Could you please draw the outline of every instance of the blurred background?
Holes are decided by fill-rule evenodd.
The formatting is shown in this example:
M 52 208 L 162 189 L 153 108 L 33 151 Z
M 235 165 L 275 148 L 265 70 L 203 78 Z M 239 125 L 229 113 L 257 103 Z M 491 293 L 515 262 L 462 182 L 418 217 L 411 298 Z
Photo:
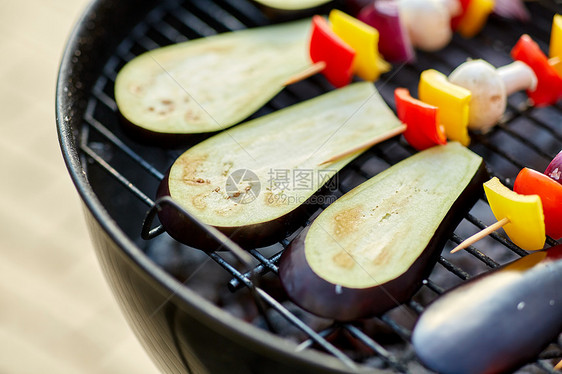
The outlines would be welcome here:
M 22 1 L 0 0 L 0 124 L 2 131 L 0 138 L 0 251 L 0 373 L 106 373 L 153 373 L 157 372 L 126 323 L 100 271 L 86 228 L 80 201 L 66 170 L 58 144 L 55 122 L 55 87 L 58 67 L 66 40 L 88 1 L 84 0 L 28 0 Z

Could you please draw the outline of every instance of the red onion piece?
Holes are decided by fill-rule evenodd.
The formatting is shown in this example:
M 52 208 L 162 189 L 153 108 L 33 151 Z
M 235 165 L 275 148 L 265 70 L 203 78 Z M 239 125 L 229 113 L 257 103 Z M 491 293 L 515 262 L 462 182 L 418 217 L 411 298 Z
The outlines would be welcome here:
M 408 34 L 404 25 L 401 21 L 397 2 L 393 0 L 374 0 L 371 4 L 364 7 L 358 15 L 358 19 L 373 27 L 379 31 L 379 50 L 385 59 L 391 62 L 412 62 L 415 58 L 414 50 Z
M 545 174 L 554 180 L 561 184 L 562 184 L 562 150 L 550 163 L 546 169 L 544 174 Z
M 357 17 L 357 16 L 361 10 L 362 9 L 368 5 L 370 5 L 375 0 L 347 0 L 346 3 L 347 8 L 349 12 L 352 16 Z
M 528 10 L 525 6 L 521 0 L 495 0 L 494 13 L 499 16 L 509 19 L 515 19 L 524 22 L 528 22 L 530 19 L 530 15 Z

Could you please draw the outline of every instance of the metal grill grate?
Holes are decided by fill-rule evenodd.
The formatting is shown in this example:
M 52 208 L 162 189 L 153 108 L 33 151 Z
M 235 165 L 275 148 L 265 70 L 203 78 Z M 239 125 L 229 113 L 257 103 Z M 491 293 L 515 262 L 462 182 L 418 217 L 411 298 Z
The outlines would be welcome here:
M 184 247 L 170 240 L 159 240 L 162 228 L 152 229 L 147 242 L 140 237 L 143 219 L 148 209 L 154 206 L 153 195 L 167 168 L 190 144 L 185 144 L 180 148 L 168 149 L 142 144 L 130 138 L 119 125 L 119 116 L 113 96 L 113 87 L 116 74 L 125 63 L 140 53 L 161 46 L 223 32 L 268 24 L 268 20 L 255 6 L 245 0 L 223 0 L 212 3 L 200 0 L 185 3 L 165 2 L 148 14 L 144 22 L 137 25 L 108 61 L 91 94 L 81 134 L 80 146 L 86 172 L 97 195 L 116 222 L 147 253 L 154 246 Z M 448 256 L 446 251 L 418 294 L 407 304 L 367 323 L 331 324 L 316 331 L 300 314 L 259 287 L 265 277 L 277 273 L 277 263 L 281 252 L 303 227 L 270 249 L 248 249 L 256 264 L 252 269 L 238 270 L 239 264 L 228 252 L 214 252 L 207 255 L 233 277 L 223 286 L 233 292 L 250 289 L 258 305 L 264 305 L 305 334 L 297 350 L 312 348 L 322 350 L 340 359 L 352 370 L 360 363 L 399 372 L 414 371 L 420 367 L 409 344 L 412 322 L 430 301 L 445 290 L 487 269 L 496 267 L 525 253 L 498 232 L 462 254 Z M 491 170 L 505 184 L 511 187 L 513 178 L 525 166 L 541 171 L 562 147 L 562 104 L 540 109 L 528 106 L 524 93 L 510 96 L 507 112 L 500 124 L 486 135 L 473 134 L 471 149 L 482 156 Z M 481 36 L 467 41 L 456 36 L 451 45 L 437 54 L 419 54 L 417 64 L 397 67 L 376 84 L 383 97 L 392 107 L 394 87 L 408 87 L 415 96 L 419 75 L 424 69 L 433 68 L 447 74 L 467 58 L 483 58 L 497 66 L 510 62 L 508 51 L 522 33 L 530 33 L 545 49 L 549 34 L 552 11 L 536 3 L 530 5 L 535 21 L 528 25 L 494 19 L 489 22 Z M 403 140 L 393 139 L 370 149 L 339 173 L 339 196 L 382 170 L 415 153 Z M 252 117 L 260 116 L 299 101 L 318 95 L 331 89 L 322 77 L 317 76 L 288 87 Z M 450 239 L 446 249 L 491 223 L 492 217 L 485 199 L 481 198 Z M 556 345 L 532 365 L 532 370 L 553 373 L 553 369 L 547 359 L 562 358 L 560 347 Z M 377 323 L 389 330 L 381 339 L 371 336 L 365 326 L 369 323 Z M 333 342 L 333 336 L 343 334 L 353 343 L 352 349 Z M 270 316 L 264 312 L 265 324 L 271 326 Z M 547 245 L 556 245 L 557 241 L 547 238 Z M 317 215 L 319 210 L 309 220 L 306 225 Z M 486 248 L 486 254 L 477 248 Z

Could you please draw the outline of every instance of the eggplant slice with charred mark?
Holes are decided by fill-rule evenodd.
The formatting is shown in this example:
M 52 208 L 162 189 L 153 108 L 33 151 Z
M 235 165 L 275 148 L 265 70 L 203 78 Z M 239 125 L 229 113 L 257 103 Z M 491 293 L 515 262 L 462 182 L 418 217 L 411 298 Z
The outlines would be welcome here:
M 449 236 L 481 194 L 482 184 L 488 177 L 481 157 L 457 143 L 450 143 L 443 146 L 437 146 L 411 156 L 360 185 L 340 198 L 317 217 L 310 227 L 296 237 L 281 256 L 279 273 L 281 281 L 290 299 L 303 308 L 319 316 L 339 320 L 351 320 L 381 314 L 409 299 L 417 290 L 436 262 Z
M 532 253 L 507 265 L 476 277 L 444 294 L 428 307 L 417 322 L 413 332 L 412 341 L 417 355 L 428 368 L 444 374 L 477 373 L 481 374 L 511 372 L 536 358 L 542 350 L 562 332 L 562 244 L 547 250 Z
M 118 108 L 124 119 L 144 133 L 165 134 L 188 134 L 214 132 L 232 126 L 255 112 L 283 89 L 286 80 L 310 66 L 307 54 L 307 41 L 311 20 L 302 20 L 294 22 L 231 32 L 171 45 L 146 52 L 127 63 L 117 75 L 115 85 L 115 97 Z
M 364 143 L 364 138 L 373 138 L 403 126 L 370 82 L 359 82 L 253 120 L 216 135 L 189 149 L 176 160 L 160 185 L 158 196 L 168 195 L 203 222 L 216 227 L 244 247 L 252 247 L 272 244 L 300 225 L 309 212 L 312 196 L 343 167 L 363 151 L 359 151 L 327 164 L 322 162 Z M 193 224 L 175 209 L 165 208 L 159 212 L 160 221 L 168 233 L 179 241 L 203 249 L 216 249 L 216 244 L 209 238 L 197 234 L 198 230 L 192 228 Z

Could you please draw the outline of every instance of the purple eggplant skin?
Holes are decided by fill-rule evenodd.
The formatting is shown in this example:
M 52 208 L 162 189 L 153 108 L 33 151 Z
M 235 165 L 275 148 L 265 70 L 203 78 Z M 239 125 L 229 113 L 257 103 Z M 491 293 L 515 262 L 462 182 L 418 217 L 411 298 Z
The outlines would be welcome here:
M 476 277 L 444 294 L 428 307 L 418 321 L 413 331 L 412 342 L 417 355 L 429 369 L 445 374 L 481 373 L 482 374 L 511 372 L 531 361 L 535 360 L 541 351 L 562 332 L 562 245 L 558 245 L 547 250 L 533 253 L 510 264 Z
M 192 133 L 182 134 L 158 132 L 152 131 L 136 125 L 128 120 L 119 112 L 119 122 L 122 130 L 125 135 L 136 142 L 144 145 L 155 146 L 162 148 L 185 148 L 189 145 L 194 145 L 218 133 L 218 131 L 206 133 Z
M 310 268 L 305 255 L 305 240 L 308 228 L 304 229 L 290 244 L 285 250 L 280 259 L 279 274 L 282 285 L 292 301 L 304 309 L 318 316 L 341 321 L 348 321 L 380 315 L 410 299 L 421 286 L 423 281 L 427 277 L 438 260 L 442 250 L 451 234 L 482 194 L 482 184 L 490 177 L 483 163 L 482 163 L 463 193 L 457 199 L 438 227 L 429 243 L 414 263 L 403 274 L 396 274 L 396 278 L 377 286 L 362 289 L 345 287 L 340 285 L 336 285 L 321 278 Z
M 290 212 L 273 220 L 245 226 L 229 227 L 215 227 L 243 248 L 253 248 L 271 245 L 283 239 L 290 233 L 294 231 L 304 223 L 308 217 L 318 209 L 318 205 L 311 202 L 315 196 L 314 195 L 305 202 Z M 224 250 L 217 241 L 203 231 L 199 226 L 173 207 L 165 206 L 157 213 L 160 222 L 168 234 L 173 238 L 182 243 L 208 252 L 216 250 Z M 158 188 L 156 197 L 170 196 L 168 181 L 169 173 L 166 173 Z M 328 188 L 321 188 L 316 194 L 329 194 Z

